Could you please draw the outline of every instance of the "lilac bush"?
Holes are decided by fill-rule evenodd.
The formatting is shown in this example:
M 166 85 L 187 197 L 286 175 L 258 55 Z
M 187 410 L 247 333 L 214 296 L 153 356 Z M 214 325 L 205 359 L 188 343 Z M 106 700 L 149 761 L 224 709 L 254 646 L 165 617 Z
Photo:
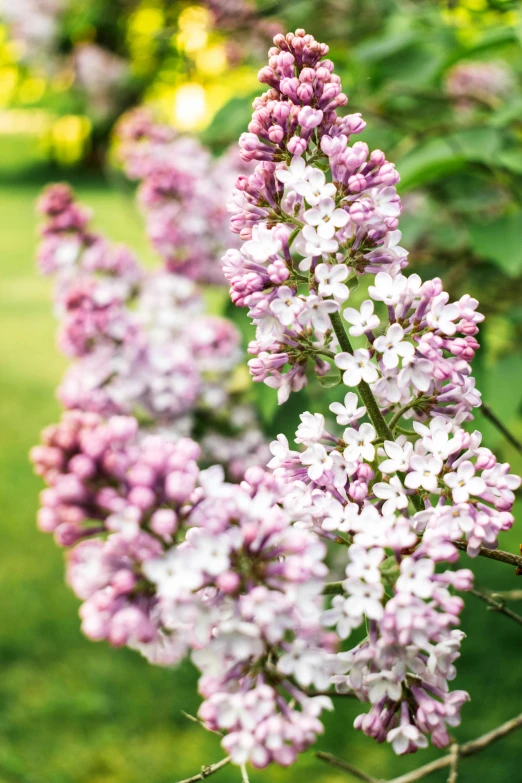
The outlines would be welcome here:
M 281 405 L 315 375 L 321 384 L 343 390 L 327 410 L 301 413 L 293 449 L 283 433 L 271 444 L 268 467 L 250 466 L 238 483 L 228 483 L 221 465 L 200 468 L 201 447 L 181 429 L 170 439 L 161 429 L 148 432 L 131 414 L 137 399 L 150 416 L 157 414 L 146 393 L 132 393 L 133 406 L 74 404 L 31 454 L 37 472 L 46 480 L 38 524 L 68 550 L 68 581 L 81 600 L 82 629 L 91 638 L 138 649 L 153 663 L 169 666 L 188 654 L 200 672 L 200 723 L 221 735 L 227 758 L 207 769 L 202 778 L 229 762 L 244 766 L 291 765 L 323 731 L 321 712 L 334 708 L 331 696 L 349 696 L 366 705 L 353 724 L 378 742 L 388 742 L 398 755 L 451 744 L 469 693 L 451 687 L 464 634 L 459 628 L 463 592 L 473 589 L 473 571 L 455 567 L 461 551 L 521 567 L 522 558 L 496 549 L 499 536 L 513 525 L 514 492 L 521 483 L 468 426 L 481 399 L 470 370 L 482 317 L 470 295 L 452 303 L 439 279 L 422 282 L 418 274 L 405 275 L 409 255 L 400 245 L 398 173 L 382 152 L 352 139 L 366 127 L 359 114 L 336 114 L 347 102 L 326 47 L 300 29 L 295 34 L 277 35 L 259 79 L 270 89 L 254 101 L 254 116 L 239 145 L 244 163 L 257 161 L 255 171 L 239 175 L 230 205 L 238 245 L 225 252 L 223 266 L 234 304 L 246 308 L 256 328 L 249 365 L 254 380 L 275 388 Z M 195 373 L 180 387 L 159 387 L 176 419 L 178 405 L 193 409 L 205 372 L 217 359 L 222 384 L 238 345 L 227 322 L 212 322 L 213 345 L 202 352 L 208 363 L 201 368 L 191 308 L 195 294 L 186 277 L 147 276 L 126 253 L 104 250 L 87 230 L 87 216 L 62 187 L 48 192 L 41 207 L 48 219 L 39 260 L 46 271 L 61 269 L 58 301 L 63 313 L 61 346 L 79 361 L 90 360 L 100 350 L 140 350 L 145 323 L 145 353 L 163 331 L 161 372 L 169 371 L 171 350 L 183 366 L 184 348 L 196 361 Z M 157 193 L 165 193 L 172 229 L 187 206 L 183 186 L 169 134 L 135 114 L 125 164 L 142 181 L 141 198 L 155 223 Z M 191 268 L 191 239 L 171 237 L 176 270 Z M 469 754 L 522 724 L 520 717 L 466 747 Z M 357 286 L 367 286 L 368 298 L 359 306 L 347 306 Z M 104 396 L 117 377 L 112 373 L 99 387 Z M 455 767 L 458 749 L 438 765 Z M 66 272 L 79 263 L 88 275 Z M 350 765 L 334 759 L 336 766 L 354 772 Z M 193 277 L 209 279 L 199 266 Z M 156 376 L 147 366 L 147 384 Z
M 230 241 L 226 203 L 237 176 L 252 168 L 242 161 L 236 149 L 229 150 L 219 158 L 214 159 L 208 150 L 194 137 L 178 134 L 167 124 L 155 121 L 151 113 L 144 109 L 136 109 L 124 116 L 117 125 L 118 156 L 129 179 L 139 182 L 137 198 L 145 217 L 147 234 L 153 246 L 163 260 L 167 270 L 204 282 L 223 285 L 223 277 L 218 260 Z
M 45 217 L 37 256 L 41 272 L 56 277 L 55 310 L 60 322 L 58 341 L 63 352 L 73 360 L 57 392 L 64 408 L 96 412 L 103 415 L 130 414 L 138 416 L 144 428 L 153 428 L 175 438 L 197 430 L 202 433 L 205 460 L 225 463 L 232 476 L 241 477 L 248 465 L 263 462 L 267 451 L 254 411 L 232 388 L 233 375 L 241 359 L 238 331 L 228 320 L 206 313 L 202 296 L 191 279 L 168 271 L 149 271 L 142 266 L 127 247 L 113 244 L 91 229 L 89 212 L 76 202 L 69 186 L 51 185 L 39 199 L 38 210 Z

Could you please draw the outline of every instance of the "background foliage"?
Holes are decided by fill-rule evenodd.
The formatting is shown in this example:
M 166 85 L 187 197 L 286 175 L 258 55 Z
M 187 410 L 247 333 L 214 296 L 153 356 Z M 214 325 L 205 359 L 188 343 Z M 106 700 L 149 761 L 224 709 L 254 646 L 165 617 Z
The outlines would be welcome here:
M 124 240 L 153 263 L 129 189 L 111 165 L 110 126 L 121 110 L 144 99 L 182 129 L 195 129 L 217 151 L 235 139 L 248 123 L 251 99 L 257 92 L 255 73 L 264 62 L 269 32 L 304 27 L 329 44 L 353 111 L 361 111 L 369 124 L 364 136 L 371 146 L 382 148 L 401 171 L 403 245 L 410 249 L 411 270 L 426 276 L 440 275 L 453 297 L 468 291 L 479 298 L 487 316 L 474 369 L 484 398 L 514 433 L 522 438 L 522 313 L 520 305 L 522 262 L 522 13 L 518 2 L 475 0 L 460 2 L 412 2 L 393 0 L 264 0 L 228 17 L 192 3 L 144 0 L 82 0 L 64 7 L 48 57 L 34 56 L 6 24 L 0 49 L 0 226 L 3 280 L 1 288 L 0 508 L 2 517 L 0 662 L 0 780 L 13 783 L 173 783 L 221 756 L 217 740 L 180 714 L 197 710 L 194 673 L 188 664 L 174 671 L 156 669 L 131 652 L 93 644 L 80 636 L 75 600 L 63 585 L 61 554 L 50 539 L 35 532 L 34 519 L 40 482 L 32 476 L 26 456 L 40 429 L 60 414 L 53 394 L 64 365 L 55 348 L 49 284 L 36 277 L 33 265 L 35 222 L 32 202 L 48 180 L 67 177 L 96 212 L 98 225 L 115 240 Z M 468 639 L 459 668 L 458 686 L 471 691 L 473 699 L 456 734 L 465 741 L 519 712 L 522 671 L 516 627 L 469 599 L 463 622 Z M 388 747 L 379 747 L 350 728 L 357 706 L 345 702 L 327 722 L 327 738 L 319 745 L 381 777 L 415 767 L 418 759 L 395 759 Z M 99 44 L 128 64 L 109 111 L 101 116 L 77 78 L 72 63 L 75 46 L 89 42 Z M 448 97 L 445 86 L 451 67 L 469 60 L 505 64 L 513 78 L 508 94 L 460 108 Z M 461 764 L 460 779 L 520 780 L 521 744 L 514 737 Z M 326 391 L 312 386 L 277 410 L 273 392 L 262 386 L 255 389 L 270 434 L 293 431 L 299 410 L 323 408 Z M 306 755 L 291 772 L 277 769 L 252 775 L 252 781 L 310 780 L 331 783 L 348 779 Z M 517 586 L 510 568 L 482 561 L 477 564 L 478 585 L 496 590 Z M 478 422 L 487 443 L 520 472 L 522 459 L 478 413 Z M 502 539 L 504 548 L 515 551 L 522 537 L 516 528 Z M 215 779 L 230 783 L 239 777 L 227 768 Z M 209 298 L 217 309 L 226 298 L 210 291 Z M 245 314 L 233 311 L 246 333 Z

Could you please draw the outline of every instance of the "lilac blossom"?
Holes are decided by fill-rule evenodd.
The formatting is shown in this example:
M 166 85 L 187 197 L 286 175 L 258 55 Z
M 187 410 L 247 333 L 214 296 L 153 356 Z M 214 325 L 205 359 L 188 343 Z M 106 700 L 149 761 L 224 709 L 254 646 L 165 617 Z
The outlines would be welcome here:
M 207 431 L 203 442 L 206 459 L 227 465 L 232 476 L 240 477 L 249 465 L 266 462 L 268 453 L 253 410 L 243 402 L 229 412 L 232 400 L 236 404 L 241 401 L 224 390 L 240 360 L 239 333 L 229 321 L 205 313 L 202 296 L 191 279 L 171 272 L 145 271 L 127 247 L 113 244 L 90 229 L 90 213 L 75 201 L 72 191 L 65 185 L 52 185 L 45 191 L 38 203 L 38 210 L 44 216 L 38 258 L 42 272 L 56 277 L 55 310 L 60 320 L 58 342 L 63 352 L 74 359 L 57 393 L 65 408 L 92 411 L 106 415 L 139 413 L 149 426 L 176 437 L 189 434 L 203 416 Z
M 464 542 L 471 557 L 496 546 L 499 533 L 512 525 L 513 492 L 521 482 L 482 445 L 480 435 L 463 429 L 481 400 L 471 373 L 481 315 L 476 300 L 467 295 L 453 302 L 438 278 L 423 282 L 417 274 L 407 275 L 408 252 L 400 246 L 398 173 L 382 152 L 354 139 L 366 126 L 359 114 L 336 115 L 347 102 L 326 46 L 301 30 L 275 37 L 268 64 L 258 77 L 269 89 L 254 101 L 252 120 L 239 142 L 242 159 L 257 164 L 253 173 L 238 178 L 230 205 L 232 230 L 243 242 L 225 254 L 222 267 L 235 305 L 247 308 L 257 334 L 249 347 L 253 379 L 278 390 L 279 404 L 304 387 L 311 374 L 352 388 L 343 401 L 329 405 L 340 430 L 333 428 L 320 412 L 302 414 L 294 451 L 282 434 L 271 446 L 270 468 L 284 487 L 283 507 L 293 510 L 294 526 L 343 545 L 346 577 L 322 619 L 344 641 L 357 628 L 366 627 L 366 635 L 353 649 L 332 655 L 331 683 L 342 693 L 350 692 L 371 705 L 368 713 L 359 715 L 354 726 L 381 742 L 388 741 L 399 755 L 432 744 L 446 746 L 469 694 L 449 688 L 464 635 L 458 628 L 463 602 L 452 590 L 470 590 L 473 576 L 467 569 L 444 570 L 443 563 L 455 563 Z M 283 658 L 285 670 L 322 688 L 319 663 L 314 675 L 297 653 Z M 343 306 L 362 276 L 368 276 L 368 296 L 359 309 Z M 360 340 L 352 347 L 349 335 Z

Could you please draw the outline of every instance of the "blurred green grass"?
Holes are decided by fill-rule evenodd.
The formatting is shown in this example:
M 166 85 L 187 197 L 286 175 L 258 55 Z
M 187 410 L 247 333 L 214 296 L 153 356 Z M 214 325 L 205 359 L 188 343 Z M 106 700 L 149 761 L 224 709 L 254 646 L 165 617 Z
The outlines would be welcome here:
M 0 783 L 174 783 L 223 756 L 217 739 L 183 717 L 180 710 L 195 714 L 198 706 L 195 674 L 188 662 L 174 671 L 153 667 L 135 653 L 89 642 L 79 633 L 78 602 L 64 584 L 62 555 L 50 537 L 38 533 L 34 522 L 41 482 L 33 476 L 26 456 L 42 427 L 57 419 L 60 411 L 54 393 L 65 364 L 55 347 L 55 325 L 51 311 L 51 284 L 37 275 L 34 265 L 35 233 L 34 199 L 54 173 L 29 167 L 22 178 L 14 165 L 0 186 L 0 235 L 2 282 L 0 289 L 0 433 L 0 497 L 2 544 L 0 551 Z M 490 612 L 470 598 L 462 623 L 468 635 L 455 687 L 471 690 L 472 704 L 464 706 L 464 725 L 454 732 L 459 739 L 468 740 L 516 714 L 521 709 L 522 675 L 520 629 L 502 616 Z M 380 777 L 393 777 L 439 754 L 431 750 L 415 758 L 395 759 L 389 748 L 380 746 L 351 729 L 358 705 L 342 700 L 335 714 L 327 716 L 327 732 L 317 745 Z M 71 180 L 81 200 L 96 210 L 96 224 L 115 240 L 125 240 L 143 256 L 150 258 L 140 220 L 131 199 L 100 177 L 75 174 Z M 522 781 L 522 745 L 519 733 L 474 758 L 462 761 L 459 781 Z M 487 399 L 507 423 L 518 427 L 522 369 L 517 361 L 491 366 L 486 354 L 479 363 L 480 384 L 487 387 Z M 252 783 L 306 782 L 341 783 L 349 777 L 316 761 L 310 752 L 291 771 L 277 768 L 251 774 Z M 478 585 L 495 589 L 517 586 L 512 569 L 487 561 L 476 563 Z M 502 458 L 516 460 L 516 454 L 488 427 L 486 444 L 501 450 Z M 502 537 L 502 546 L 515 552 L 522 537 L 519 527 Z M 216 776 L 216 782 L 239 783 L 239 773 L 228 767 Z M 3 145 L 0 166 L 4 173 L 14 153 Z M 284 416 L 292 430 L 295 412 L 288 408 Z M 446 780 L 443 771 L 429 780 Z

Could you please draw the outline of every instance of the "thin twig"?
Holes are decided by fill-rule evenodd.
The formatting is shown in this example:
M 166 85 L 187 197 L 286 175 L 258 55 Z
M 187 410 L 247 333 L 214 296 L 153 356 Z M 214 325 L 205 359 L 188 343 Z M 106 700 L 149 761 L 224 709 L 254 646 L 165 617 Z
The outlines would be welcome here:
M 478 590 L 472 589 L 470 591 L 474 596 L 487 603 L 491 610 L 498 611 L 521 625 L 522 625 L 522 616 L 515 613 L 506 607 L 503 601 L 498 601 L 489 595 Z
M 204 729 L 209 732 L 217 735 L 223 737 L 223 733 L 218 730 L 211 729 L 202 721 L 196 717 L 188 713 L 183 710 L 180 710 L 181 714 L 186 718 L 191 721 L 197 724 Z
M 382 783 L 380 781 L 343 760 L 337 758 L 331 754 L 323 752 L 316 752 L 316 757 L 336 768 L 344 770 L 360 780 L 365 781 L 365 783 Z
M 450 755 L 451 759 L 450 764 L 450 771 L 447 783 L 457 783 L 458 775 L 459 746 L 456 742 L 450 747 Z
M 241 775 L 242 779 L 242 783 L 250 783 L 248 775 L 245 764 L 241 764 L 240 767 Z
M 480 556 L 500 561 L 515 567 L 522 573 L 522 556 L 496 549 L 492 550 L 481 547 L 478 553 Z M 322 591 L 323 595 L 342 595 L 345 591 L 343 585 L 343 581 L 332 582 L 326 583 Z M 459 539 L 453 542 L 458 549 L 465 552 L 467 551 L 467 541 Z M 522 600 L 522 591 L 513 591 L 513 595 L 507 597 L 513 600 Z
M 522 444 L 507 428 L 493 412 L 487 404 L 482 403 L 480 409 L 483 414 L 504 436 L 518 452 L 522 454 Z
M 508 734 L 522 726 L 522 713 L 519 716 L 506 722 L 499 727 L 476 739 L 464 744 L 459 747 L 459 757 L 461 758 L 475 754 L 495 741 L 502 738 Z M 450 765 L 451 761 L 451 753 L 439 759 L 402 776 L 392 779 L 386 783 L 413 783 L 431 773 Z
M 497 549 L 491 550 L 484 547 L 481 547 L 478 553 L 481 556 L 499 561 L 501 561 L 516 567 L 522 570 L 522 556 L 517 555 Z M 457 548 L 463 551 L 467 551 L 467 542 L 464 540 L 456 540 L 454 543 Z
M 201 771 L 201 772 L 191 777 L 177 783 L 195 783 L 198 781 L 203 780 L 215 773 L 227 765 L 231 762 L 231 758 L 227 756 L 220 761 L 210 765 L 204 766 Z
M 513 589 L 515 590 L 500 591 L 496 591 L 491 594 L 491 598 L 497 599 L 497 598 L 508 601 L 517 601 L 522 600 L 522 590 Z
M 325 690 L 319 691 L 321 690 L 316 691 L 309 689 L 305 689 L 301 688 L 302 692 L 306 695 L 310 697 L 321 696 L 326 696 L 334 698 L 336 697 L 345 698 L 358 698 L 354 691 L 342 692 Z
M 357 778 L 368 783 L 414 783 L 432 773 L 449 766 L 454 762 L 454 752 L 452 747 L 452 752 L 411 772 L 388 781 L 379 780 L 328 753 L 319 752 L 315 754 L 317 758 L 337 768 L 345 771 Z M 516 717 L 506 722 L 500 726 L 476 739 L 458 746 L 458 756 L 461 758 L 476 754 L 494 742 L 504 737 L 522 726 L 522 713 Z

